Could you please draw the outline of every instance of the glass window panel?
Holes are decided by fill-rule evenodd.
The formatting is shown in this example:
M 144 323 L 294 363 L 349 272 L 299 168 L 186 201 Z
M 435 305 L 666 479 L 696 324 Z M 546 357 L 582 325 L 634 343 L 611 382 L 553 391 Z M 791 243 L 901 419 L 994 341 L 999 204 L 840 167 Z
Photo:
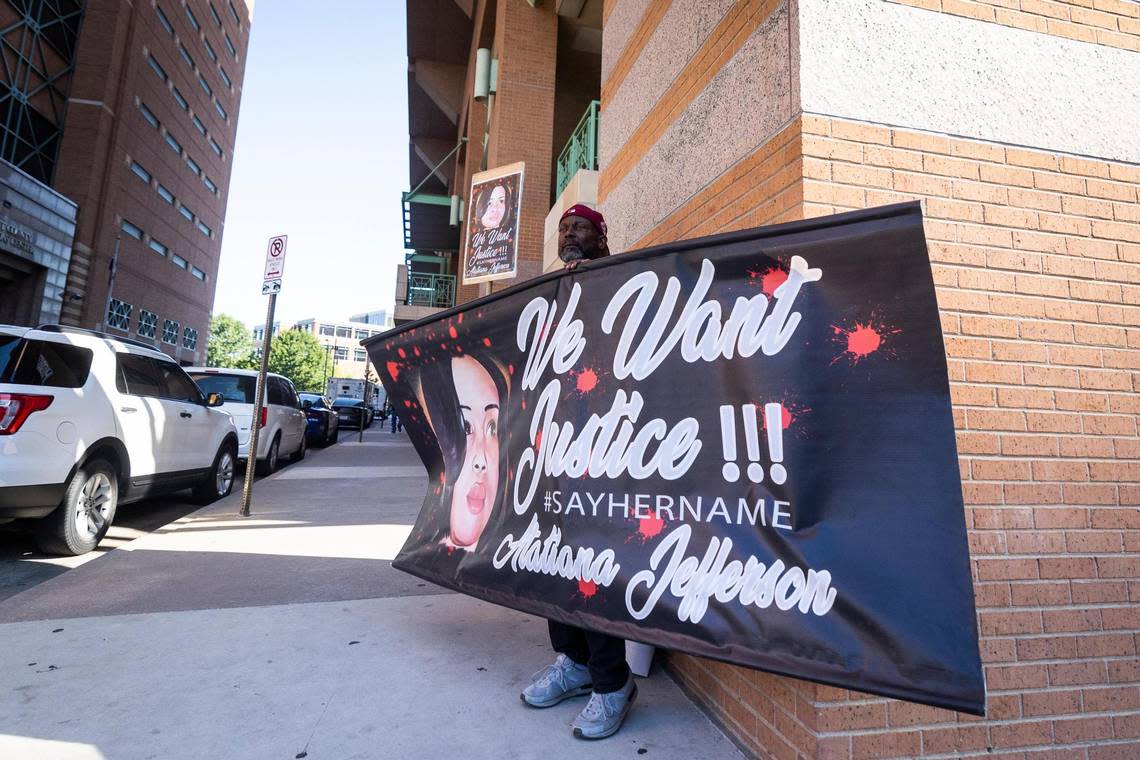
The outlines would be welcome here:
M 153 71 L 165 82 L 168 78 L 166 73 L 162 66 L 158 62 L 153 55 L 149 55 L 148 62 Z
M 209 138 L 209 143 L 211 148 L 216 154 L 219 158 L 224 158 L 224 152 L 220 146 L 213 138 Z
M 211 61 L 216 63 L 218 61 L 218 57 L 216 53 L 211 45 L 207 39 L 203 38 L 203 45 L 205 49 L 207 54 Z
M 180 325 L 177 321 L 166 319 L 164 323 L 163 335 L 162 339 L 164 343 L 172 344 L 172 345 L 176 344 Z
M 196 348 L 198 337 L 197 329 L 186 327 L 183 332 L 183 345 L 184 347 L 192 350 Z
M 186 158 L 186 162 L 189 168 L 196 174 L 201 174 L 201 168 L 194 160 L 187 156 Z
M 159 363 L 149 357 L 124 353 L 116 353 L 116 359 L 119 370 L 116 384 L 120 392 L 138 396 L 162 397 L 165 391 L 165 385 Z
M 174 264 L 180 268 L 185 270 L 189 268 L 187 260 L 176 254 L 171 254 L 171 259 Z
M 148 246 L 155 252 L 162 256 L 166 256 L 168 252 L 168 247 L 153 238 L 148 242 Z
M 145 182 L 149 184 L 152 178 L 149 172 L 137 162 L 132 161 L 131 168 L 133 173 Z
M 179 213 L 185 218 L 189 221 L 193 222 L 194 216 L 192 212 L 184 205 L 179 205 Z
M 172 95 L 180 107 L 184 110 L 189 110 L 189 104 L 187 100 L 175 86 L 172 90 Z
M 118 299 L 111 299 L 108 308 L 107 322 L 108 326 L 117 328 L 129 332 L 130 318 L 133 306 Z
M 140 311 L 137 332 L 141 337 L 155 338 L 158 316 L 154 313 L 144 309 Z
M 158 128 L 160 123 L 156 116 L 155 116 L 145 104 L 140 103 L 139 108 L 140 112 L 145 120 L 154 128 Z
M 202 75 L 199 72 L 198 76 L 198 80 L 202 88 L 206 93 L 208 95 L 212 97 L 213 93 L 212 90 Z
M 224 120 L 228 120 L 228 115 L 226 111 L 219 102 L 215 98 L 214 103 L 215 109 Z
M 199 231 L 203 234 L 208 237 L 212 237 L 212 229 L 200 220 L 197 223 L 197 227 Z
M 211 16 L 213 20 L 220 29 L 222 25 L 222 20 L 212 2 L 208 4 L 208 5 Z
M 182 150 L 182 147 L 178 141 L 168 132 L 167 132 L 165 136 L 165 140 L 168 145 L 175 153 L 181 154 Z
M 241 21 L 239 16 L 232 2 L 229 2 L 228 7 L 229 13 L 240 30 L 241 27 Z
M 169 35 L 174 36 L 175 32 L 173 26 L 161 8 L 156 6 L 155 10 L 160 24 Z
M 166 188 L 162 185 L 158 183 L 156 190 L 160 197 L 168 203 L 174 205 L 174 195 Z
M 191 272 L 194 277 L 202 281 L 206 281 L 206 275 L 203 271 L 196 267 L 192 267 Z
M 197 67 L 195 63 L 184 44 L 180 44 L 179 49 L 181 55 L 186 62 L 192 69 Z
M 223 81 L 227 87 L 232 89 L 233 86 L 232 81 L 228 74 L 223 67 L 219 67 L 220 74 Z
M 196 17 L 193 13 L 189 7 L 186 7 L 186 13 L 189 21 L 191 25 L 195 31 L 200 31 L 200 25 Z
M 224 41 L 228 51 L 236 60 L 238 54 L 234 45 L 227 34 L 224 34 Z
M 205 185 L 215 196 L 218 192 L 218 187 L 207 175 L 203 174 L 202 176 L 202 180 Z
M 124 219 L 122 222 L 121 227 L 122 231 L 131 237 L 137 240 L 142 240 L 143 236 L 143 233 L 141 229 L 132 223 Z
M 207 130 L 204 124 L 201 120 L 197 115 L 192 115 L 192 122 L 195 128 L 205 137 L 207 133 Z

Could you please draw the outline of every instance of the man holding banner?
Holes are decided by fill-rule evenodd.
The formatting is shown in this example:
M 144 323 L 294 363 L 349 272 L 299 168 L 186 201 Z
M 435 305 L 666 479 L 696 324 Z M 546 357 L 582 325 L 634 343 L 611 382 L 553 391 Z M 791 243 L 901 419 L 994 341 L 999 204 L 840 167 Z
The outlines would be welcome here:
M 625 642 L 619 638 L 548 619 L 551 644 L 558 656 L 553 663 L 537 673 L 520 695 L 522 700 L 532 707 L 541 708 L 551 707 L 567 699 L 592 693 L 589 702 L 572 723 L 573 734 L 579 738 L 598 739 L 610 736 L 619 730 L 636 696 L 636 686 L 625 659 Z M 582 262 L 608 257 L 607 226 L 601 213 L 581 204 L 568 208 L 560 218 L 558 253 L 567 270 L 575 270 Z

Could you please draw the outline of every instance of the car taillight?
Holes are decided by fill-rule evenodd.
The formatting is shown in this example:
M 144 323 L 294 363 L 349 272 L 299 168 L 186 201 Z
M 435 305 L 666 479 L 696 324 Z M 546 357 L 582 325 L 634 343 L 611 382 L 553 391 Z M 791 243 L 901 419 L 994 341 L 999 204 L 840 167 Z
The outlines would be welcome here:
M 16 433 L 25 421 L 32 413 L 48 408 L 54 400 L 54 396 L 11 393 L 0 393 L 0 435 L 8 435 Z
M 262 407 L 261 410 L 259 427 L 264 428 L 267 422 L 267 407 Z

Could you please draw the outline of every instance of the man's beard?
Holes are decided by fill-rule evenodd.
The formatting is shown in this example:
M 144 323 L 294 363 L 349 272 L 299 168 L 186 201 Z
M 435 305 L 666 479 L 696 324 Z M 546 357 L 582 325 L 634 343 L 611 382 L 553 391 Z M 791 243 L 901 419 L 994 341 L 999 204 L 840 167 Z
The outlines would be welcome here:
M 561 260 L 566 263 L 585 260 L 588 258 L 584 250 L 579 245 L 566 245 L 559 248 L 558 255 Z

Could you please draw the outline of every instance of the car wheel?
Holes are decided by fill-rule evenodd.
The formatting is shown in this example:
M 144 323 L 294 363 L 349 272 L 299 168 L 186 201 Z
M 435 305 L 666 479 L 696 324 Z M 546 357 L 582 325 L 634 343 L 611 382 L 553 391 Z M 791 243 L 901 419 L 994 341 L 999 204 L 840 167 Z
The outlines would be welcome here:
M 276 436 L 273 440 L 266 458 L 257 462 L 256 469 L 257 474 L 262 475 L 267 475 L 271 474 L 277 470 L 279 466 L 280 437 Z
M 77 469 L 67 486 L 60 506 L 38 524 L 37 543 L 44 553 L 66 555 L 79 555 L 92 551 L 104 537 L 113 521 L 118 502 L 118 475 L 114 467 L 107 461 L 96 458 Z
M 330 436 L 328 442 L 329 446 L 338 442 L 339 430 L 339 419 L 335 419 L 330 422 Z
M 296 453 L 292 456 L 291 461 L 296 462 L 303 460 L 307 453 L 307 436 L 301 436 L 301 443 Z
M 208 504 L 228 496 L 232 490 L 235 481 L 237 449 L 231 443 L 220 448 L 209 472 L 203 481 L 194 489 L 193 496 L 196 502 L 203 505 Z

